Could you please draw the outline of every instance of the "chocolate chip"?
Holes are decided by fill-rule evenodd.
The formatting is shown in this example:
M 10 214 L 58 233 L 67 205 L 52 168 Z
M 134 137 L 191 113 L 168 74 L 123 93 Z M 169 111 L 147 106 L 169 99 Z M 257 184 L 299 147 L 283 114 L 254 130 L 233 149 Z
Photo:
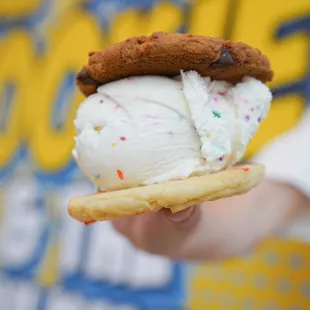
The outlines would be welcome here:
M 220 58 L 213 64 L 216 65 L 229 65 L 234 64 L 234 61 L 228 49 L 224 47 L 223 49 L 222 47 Z
M 84 68 L 83 70 L 79 72 L 77 76 L 77 80 L 84 84 L 89 85 L 100 85 L 102 84 L 96 81 L 92 78 L 90 76 L 86 70 Z

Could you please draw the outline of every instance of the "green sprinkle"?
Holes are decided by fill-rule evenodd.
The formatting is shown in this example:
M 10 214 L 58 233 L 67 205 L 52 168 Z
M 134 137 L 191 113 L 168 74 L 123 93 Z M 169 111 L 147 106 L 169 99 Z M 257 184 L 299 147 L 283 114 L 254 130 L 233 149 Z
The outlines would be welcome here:
M 221 114 L 219 112 L 213 111 L 212 112 L 215 118 L 221 118 Z
M 180 88 L 181 91 L 183 91 L 183 88 Z

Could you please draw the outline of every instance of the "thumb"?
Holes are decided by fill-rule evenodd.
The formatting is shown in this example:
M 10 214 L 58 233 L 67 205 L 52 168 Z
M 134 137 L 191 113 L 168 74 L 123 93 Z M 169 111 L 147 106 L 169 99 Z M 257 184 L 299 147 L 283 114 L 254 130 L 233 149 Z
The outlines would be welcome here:
M 169 209 L 164 209 L 163 212 L 164 212 L 167 219 L 172 222 L 178 224 L 184 224 L 187 226 L 188 224 L 192 225 L 197 224 L 201 215 L 201 208 L 198 204 L 198 206 L 193 206 L 186 209 L 182 211 L 176 213 L 172 213 Z

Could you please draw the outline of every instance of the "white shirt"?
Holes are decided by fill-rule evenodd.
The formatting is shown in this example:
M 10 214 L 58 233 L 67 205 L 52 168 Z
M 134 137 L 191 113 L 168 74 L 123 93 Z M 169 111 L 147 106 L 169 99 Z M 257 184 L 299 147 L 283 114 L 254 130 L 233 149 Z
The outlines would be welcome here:
M 284 182 L 293 186 L 301 191 L 310 197 L 310 108 L 308 108 L 298 125 L 291 131 L 277 138 L 264 149 L 253 161 L 264 164 L 266 168 L 266 178 L 281 182 Z M 310 242 L 310 208 L 288 227 L 286 228 L 285 235 L 305 241 Z
M 266 167 L 266 177 L 275 180 L 291 184 L 306 194 L 310 196 L 310 108 L 309 108 L 300 122 L 293 130 L 277 138 L 262 151 L 257 157 L 255 161 L 263 163 Z

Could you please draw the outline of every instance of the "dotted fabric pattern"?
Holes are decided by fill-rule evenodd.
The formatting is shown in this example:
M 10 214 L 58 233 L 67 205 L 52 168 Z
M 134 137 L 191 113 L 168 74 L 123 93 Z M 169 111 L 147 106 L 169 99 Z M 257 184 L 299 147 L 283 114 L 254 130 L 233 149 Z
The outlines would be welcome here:
M 194 268 L 192 277 L 189 284 L 190 310 L 220 309 L 241 310 L 239 309 L 250 310 L 277 310 L 275 309 L 285 310 L 310 309 L 310 245 L 296 241 L 273 238 L 261 244 L 253 253 L 247 255 L 242 259 L 229 260 L 223 263 L 210 263 L 202 264 Z

